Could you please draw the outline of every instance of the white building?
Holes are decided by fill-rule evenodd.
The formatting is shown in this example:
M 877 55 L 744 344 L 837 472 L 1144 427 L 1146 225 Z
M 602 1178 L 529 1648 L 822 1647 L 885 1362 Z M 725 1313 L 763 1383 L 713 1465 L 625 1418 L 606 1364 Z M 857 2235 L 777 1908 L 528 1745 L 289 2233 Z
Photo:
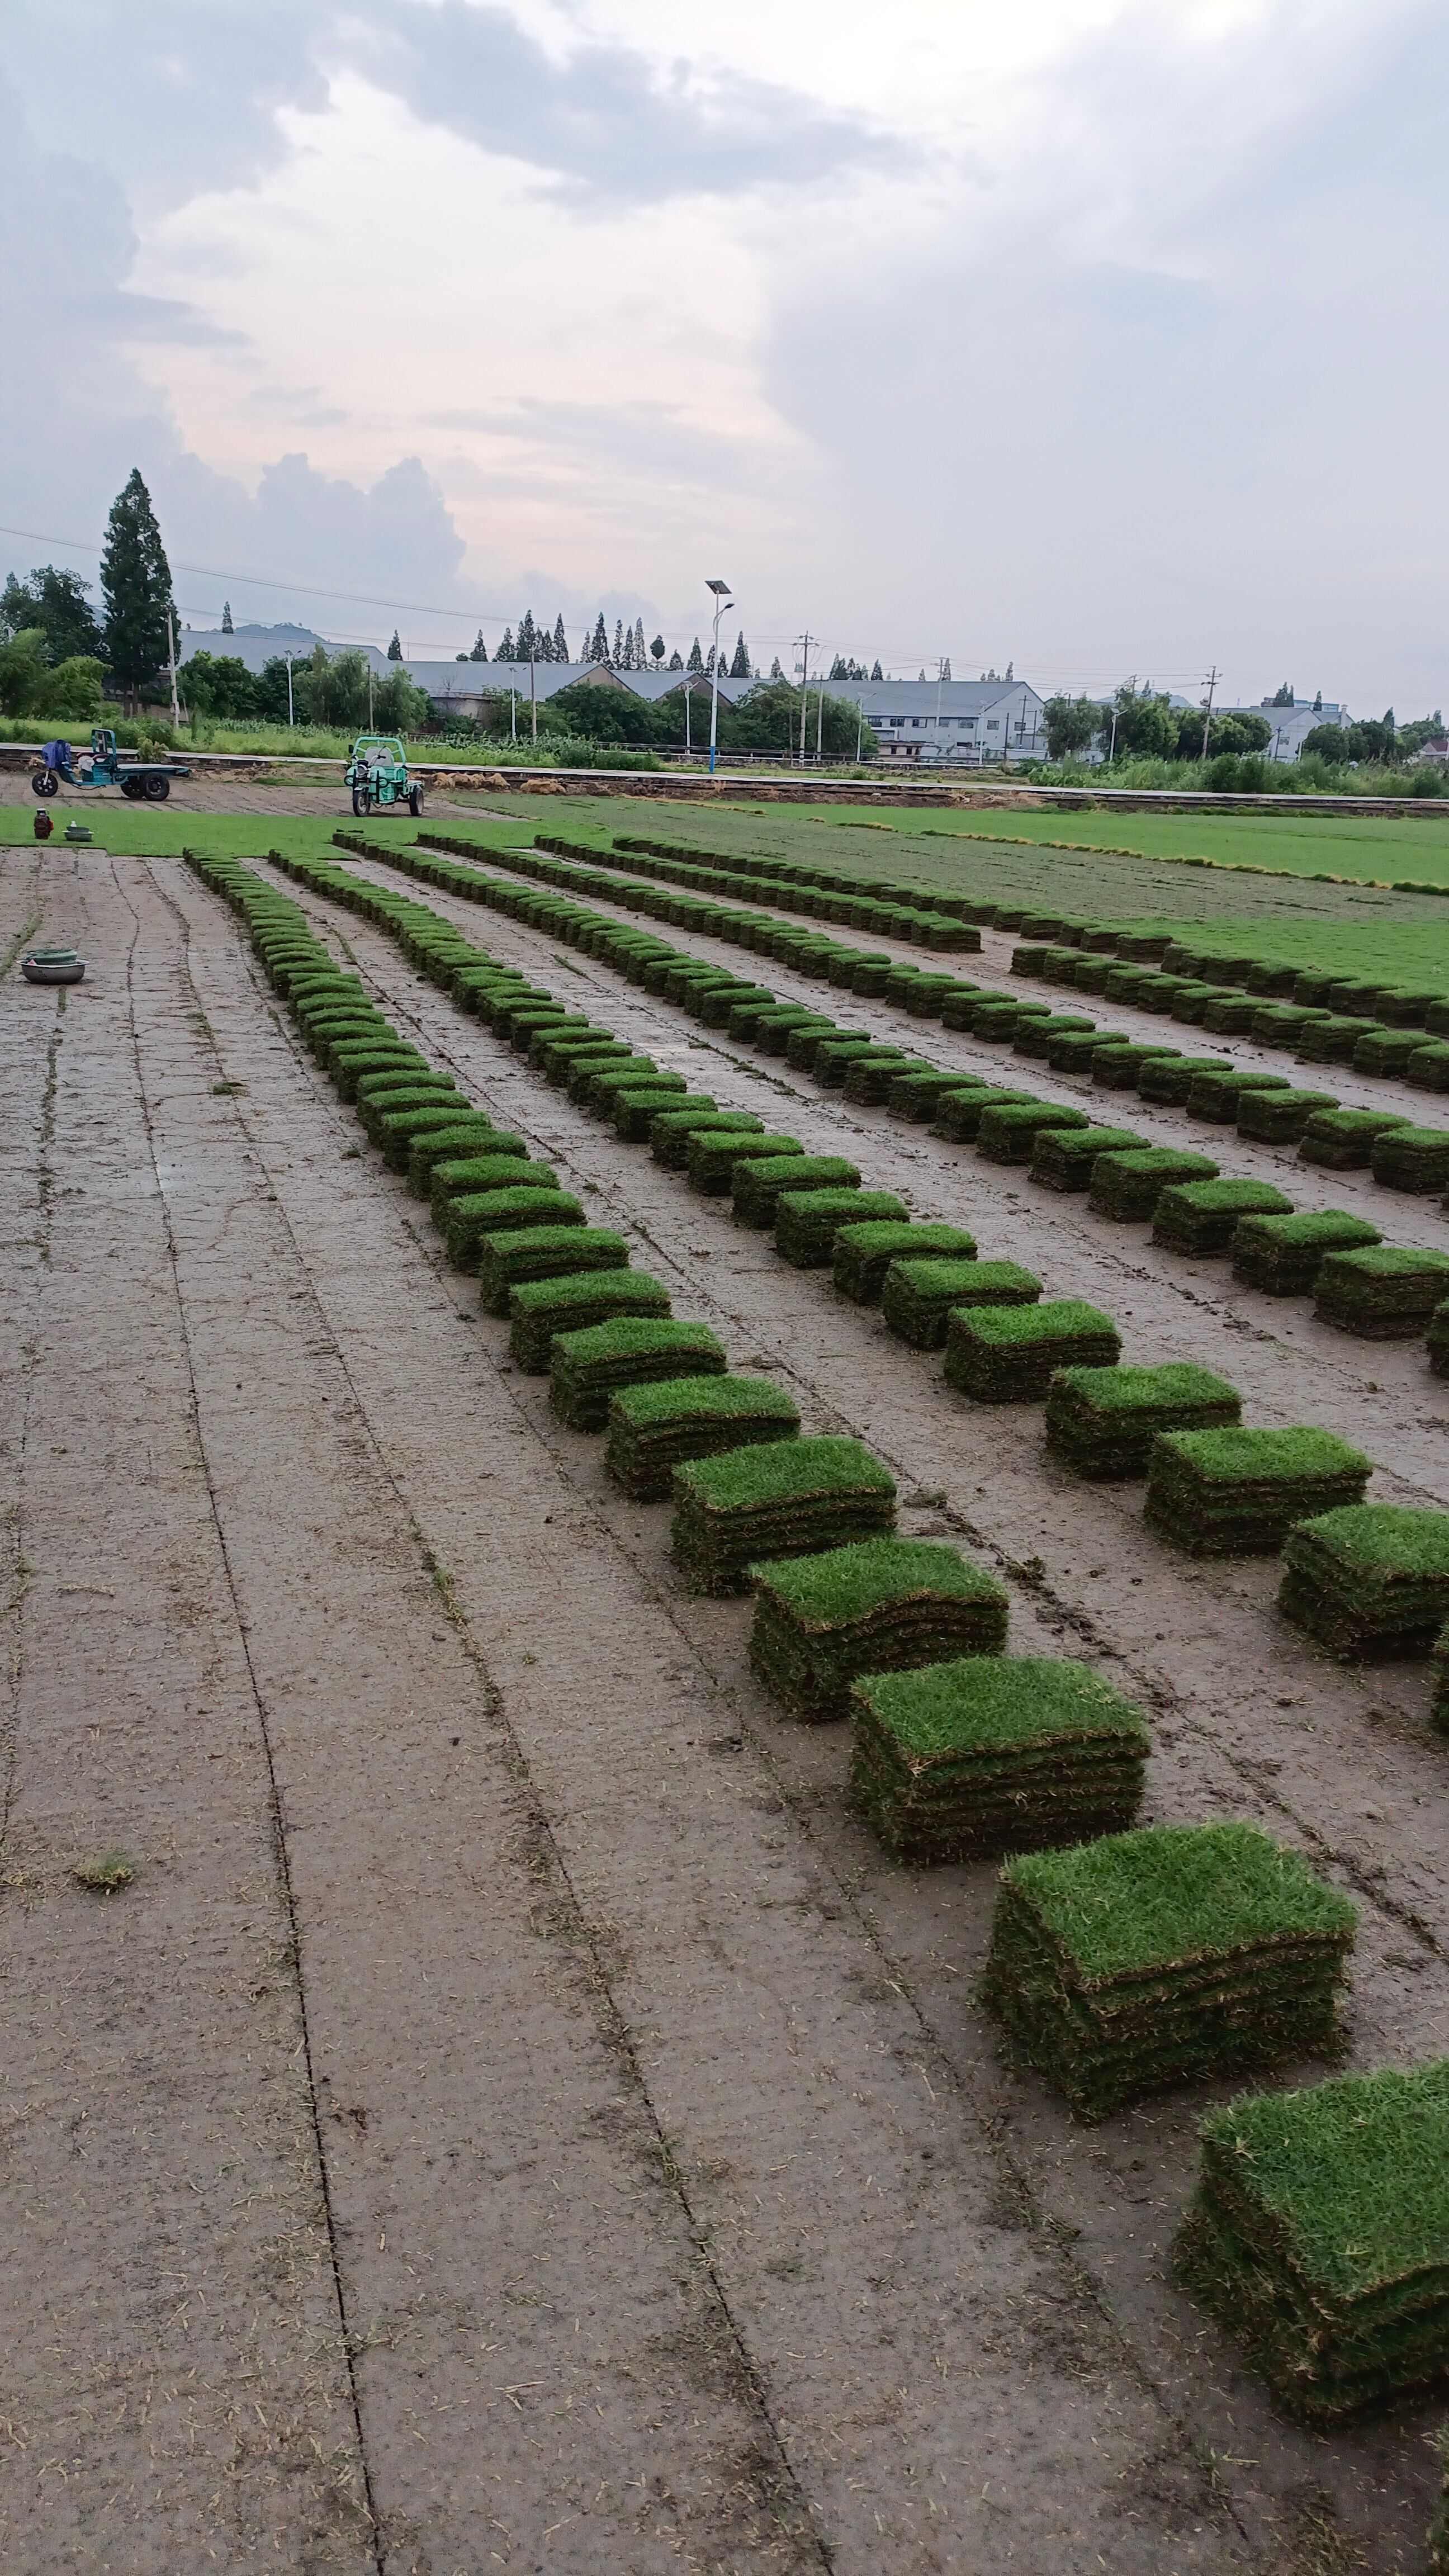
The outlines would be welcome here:
M 946 680 L 823 681 L 827 695 L 858 707 L 876 737 L 881 758 L 898 763 L 976 765 L 1045 756 L 1044 701 L 1027 682 L 992 679 L 974 682 Z
M 1351 720 L 1346 706 L 1339 702 L 1297 700 L 1286 708 L 1266 699 L 1252 706 L 1219 706 L 1214 711 L 1218 716 L 1241 715 L 1259 715 L 1273 727 L 1273 735 L 1264 752 L 1264 757 L 1275 762 L 1292 762 L 1298 758 L 1305 738 L 1315 727 L 1322 725 L 1346 725 Z

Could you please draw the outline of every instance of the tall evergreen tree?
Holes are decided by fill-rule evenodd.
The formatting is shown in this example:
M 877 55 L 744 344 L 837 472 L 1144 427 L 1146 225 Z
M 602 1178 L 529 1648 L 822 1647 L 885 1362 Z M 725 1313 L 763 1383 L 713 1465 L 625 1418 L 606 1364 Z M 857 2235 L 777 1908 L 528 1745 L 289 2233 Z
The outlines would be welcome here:
M 506 628 L 498 649 L 498 658 L 501 662 L 510 663 L 516 659 L 514 640 L 511 628 Z
M 585 651 L 584 659 L 597 664 L 606 664 L 608 660 L 608 637 L 603 612 L 600 611 Z
M 468 658 L 477 663 L 486 663 L 488 659 L 487 649 L 480 626 L 475 637 L 475 641 Z
M 616 617 L 613 648 L 610 659 L 614 668 L 618 668 L 623 666 L 624 643 L 621 619 Z
M 837 654 L 833 660 L 826 678 L 832 682 L 839 681 L 847 678 L 849 674 L 845 658 Z
M 568 664 L 570 657 L 568 641 L 561 611 L 557 616 L 553 634 L 553 659 L 556 664 Z
M 665 641 L 661 634 L 656 634 L 649 647 L 649 651 L 656 668 L 664 664 L 667 650 Z
M 105 647 L 110 667 L 122 690 L 133 697 L 154 679 L 168 658 L 168 610 L 172 609 L 170 570 L 149 494 L 138 469 L 134 469 L 111 509 L 101 564 L 101 582 L 105 611 Z
M 948 656 L 942 661 L 941 672 L 941 678 L 943 682 L 950 683 L 952 679 L 951 663 Z M 1008 677 L 1010 677 L 1010 666 L 1008 666 Z
M 634 667 L 640 671 L 649 668 L 649 649 L 645 638 L 642 617 L 636 619 L 633 641 L 634 645 Z
M 783 680 L 785 676 L 777 655 L 772 660 L 771 670 L 769 676 L 772 681 L 778 681 Z
M 221 632 L 227 634 L 234 634 L 234 628 L 231 608 L 229 600 L 223 602 L 221 625 Z
M 697 634 L 692 643 L 685 667 L 692 673 L 702 673 L 705 667 L 704 659 Z
M 668 669 L 673 672 L 682 672 L 684 668 L 683 658 L 676 647 L 670 654 L 668 660 Z
M 742 629 L 737 635 L 737 642 L 729 668 L 729 677 L 737 679 L 749 679 L 752 675 L 750 657 Z
M 538 660 L 538 637 L 531 609 L 526 609 L 517 631 L 515 658 L 521 663 Z
M 402 648 L 398 630 L 394 629 L 387 651 L 386 658 L 394 662 L 400 662 L 403 658 Z
M 882 682 L 884 677 L 881 663 L 878 657 L 873 664 L 870 676 L 872 682 L 877 683 Z

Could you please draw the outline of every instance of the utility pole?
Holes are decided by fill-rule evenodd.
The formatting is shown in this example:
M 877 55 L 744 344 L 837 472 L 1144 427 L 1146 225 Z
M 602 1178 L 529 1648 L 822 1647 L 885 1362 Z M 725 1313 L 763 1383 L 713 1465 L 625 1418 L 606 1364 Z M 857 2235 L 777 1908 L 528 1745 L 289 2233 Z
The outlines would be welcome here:
M 286 662 L 288 693 L 288 721 L 289 727 L 294 725 L 293 670 L 293 655 L 288 651 L 284 657 Z
M 808 629 L 802 639 L 797 639 L 802 649 L 801 679 L 802 701 L 799 760 L 802 769 L 806 759 L 806 728 L 808 717 L 808 663 L 811 638 Z
M 538 729 L 537 719 L 536 680 L 536 663 L 532 651 L 530 657 L 530 691 L 532 740 L 536 746 Z
M 369 661 L 368 672 L 368 694 L 369 714 L 368 718 L 369 730 L 373 730 L 374 722 L 374 676 L 372 667 Z
M 1208 695 L 1205 702 L 1202 753 L 1203 761 L 1207 760 L 1210 733 L 1212 702 L 1219 676 L 1214 665 L 1207 684 Z
M 173 727 L 179 727 L 180 717 L 178 697 L 174 629 L 172 610 L 168 604 L 167 615 L 171 692 L 172 717 Z
M 825 689 L 823 681 L 819 684 L 817 710 L 817 768 L 823 764 L 823 709 Z
M 510 737 L 512 742 L 516 744 L 517 739 L 516 716 L 517 699 L 516 684 L 510 683 Z

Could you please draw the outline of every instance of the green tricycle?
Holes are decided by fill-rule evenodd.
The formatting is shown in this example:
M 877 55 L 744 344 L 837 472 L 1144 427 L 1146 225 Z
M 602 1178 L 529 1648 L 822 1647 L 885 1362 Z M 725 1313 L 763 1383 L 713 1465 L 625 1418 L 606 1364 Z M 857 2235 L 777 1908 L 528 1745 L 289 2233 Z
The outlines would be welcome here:
M 423 809 L 423 789 L 419 783 L 409 783 L 404 747 L 399 738 L 361 733 L 354 741 L 344 771 L 344 784 L 351 788 L 353 814 L 360 817 L 405 802 L 414 818 L 420 817 Z

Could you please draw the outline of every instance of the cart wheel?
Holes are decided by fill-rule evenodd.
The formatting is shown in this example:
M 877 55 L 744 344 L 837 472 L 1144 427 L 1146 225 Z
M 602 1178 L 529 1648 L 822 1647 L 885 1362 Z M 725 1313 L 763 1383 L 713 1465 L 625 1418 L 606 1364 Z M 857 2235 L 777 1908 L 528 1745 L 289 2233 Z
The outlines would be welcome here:
M 365 792 L 355 785 L 351 791 L 352 797 L 352 810 L 355 817 L 364 817 L 367 811 L 367 804 Z
M 170 779 L 163 774 L 153 774 L 146 777 L 142 783 L 142 794 L 147 801 L 165 801 L 170 795 Z
M 43 798 L 53 798 L 57 792 L 58 782 L 56 773 L 48 768 L 40 768 L 32 774 L 31 782 L 34 795 Z
M 415 818 L 419 818 L 423 810 L 423 791 L 418 787 L 414 786 L 408 790 L 408 803 L 411 815 Z
M 135 778 L 124 778 L 119 782 L 123 796 L 132 801 L 138 801 L 143 794 L 143 782 Z

